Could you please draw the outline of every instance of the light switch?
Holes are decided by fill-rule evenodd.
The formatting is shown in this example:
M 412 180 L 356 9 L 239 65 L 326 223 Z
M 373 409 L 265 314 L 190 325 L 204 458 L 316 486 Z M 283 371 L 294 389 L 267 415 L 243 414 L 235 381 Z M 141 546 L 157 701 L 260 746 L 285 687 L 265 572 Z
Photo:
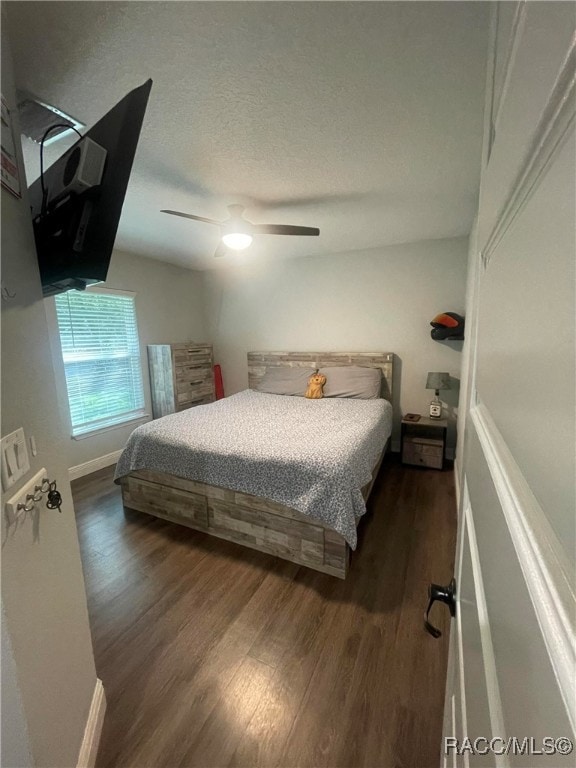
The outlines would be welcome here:
M 19 479 L 25 475 L 30 469 L 30 465 L 23 428 L 20 428 L 1 439 L 0 444 L 1 473 L 3 489 L 7 490 Z

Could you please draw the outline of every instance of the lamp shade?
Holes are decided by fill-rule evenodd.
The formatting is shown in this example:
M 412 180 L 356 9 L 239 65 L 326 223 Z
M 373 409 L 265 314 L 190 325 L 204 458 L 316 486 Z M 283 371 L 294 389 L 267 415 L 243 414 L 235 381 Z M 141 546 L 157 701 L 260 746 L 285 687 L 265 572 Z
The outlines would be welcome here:
M 451 388 L 450 381 L 450 374 L 447 372 L 428 372 L 427 379 L 426 388 L 436 390 L 445 390 Z

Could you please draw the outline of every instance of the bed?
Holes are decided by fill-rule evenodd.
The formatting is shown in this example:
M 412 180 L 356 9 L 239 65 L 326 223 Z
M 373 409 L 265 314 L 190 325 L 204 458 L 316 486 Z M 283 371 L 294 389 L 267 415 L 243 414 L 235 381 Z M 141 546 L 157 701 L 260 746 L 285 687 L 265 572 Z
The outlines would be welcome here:
M 153 421 L 134 431 L 118 463 L 115 478 L 121 485 L 124 508 L 140 511 L 256 549 L 340 578 L 347 577 L 351 551 L 356 547 L 356 529 L 388 445 L 392 424 L 392 395 L 393 355 L 389 353 L 309 353 L 257 352 L 248 354 L 249 389 L 225 399 Z M 337 397 L 315 400 L 258 391 L 265 373 L 278 368 L 304 369 L 305 373 L 342 366 L 377 368 L 382 372 L 381 398 L 373 400 L 359 400 Z

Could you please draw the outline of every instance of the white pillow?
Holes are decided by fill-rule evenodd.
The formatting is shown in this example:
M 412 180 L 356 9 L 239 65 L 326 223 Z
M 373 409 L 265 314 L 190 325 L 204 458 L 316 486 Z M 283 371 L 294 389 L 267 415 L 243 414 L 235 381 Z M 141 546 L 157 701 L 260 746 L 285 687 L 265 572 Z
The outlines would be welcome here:
M 327 380 L 323 390 L 325 397 L 338 397 L 364 399 L 375 399 L 381 397 L 382 373 L 381 368 L 376 368 L 353 366 L 336 366 L 321 368 L 319 372 L 325 376 Z

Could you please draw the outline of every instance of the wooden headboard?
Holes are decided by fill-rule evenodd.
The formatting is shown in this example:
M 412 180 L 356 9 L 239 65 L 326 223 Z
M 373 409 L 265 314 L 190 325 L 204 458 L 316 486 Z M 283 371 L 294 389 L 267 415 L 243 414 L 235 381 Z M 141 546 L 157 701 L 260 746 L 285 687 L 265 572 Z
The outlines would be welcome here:
M 355 366 L 379 368 L 382 372 L 382 397 L 392 402 L 393 368 L 393 353 L 373 352 L 249 352 L 247 356 L 248 362 L 249 389 L 255 389 L 258 383 L 265 373 L 266 367 L 301 367 L 313 369 L 334 366 Z

